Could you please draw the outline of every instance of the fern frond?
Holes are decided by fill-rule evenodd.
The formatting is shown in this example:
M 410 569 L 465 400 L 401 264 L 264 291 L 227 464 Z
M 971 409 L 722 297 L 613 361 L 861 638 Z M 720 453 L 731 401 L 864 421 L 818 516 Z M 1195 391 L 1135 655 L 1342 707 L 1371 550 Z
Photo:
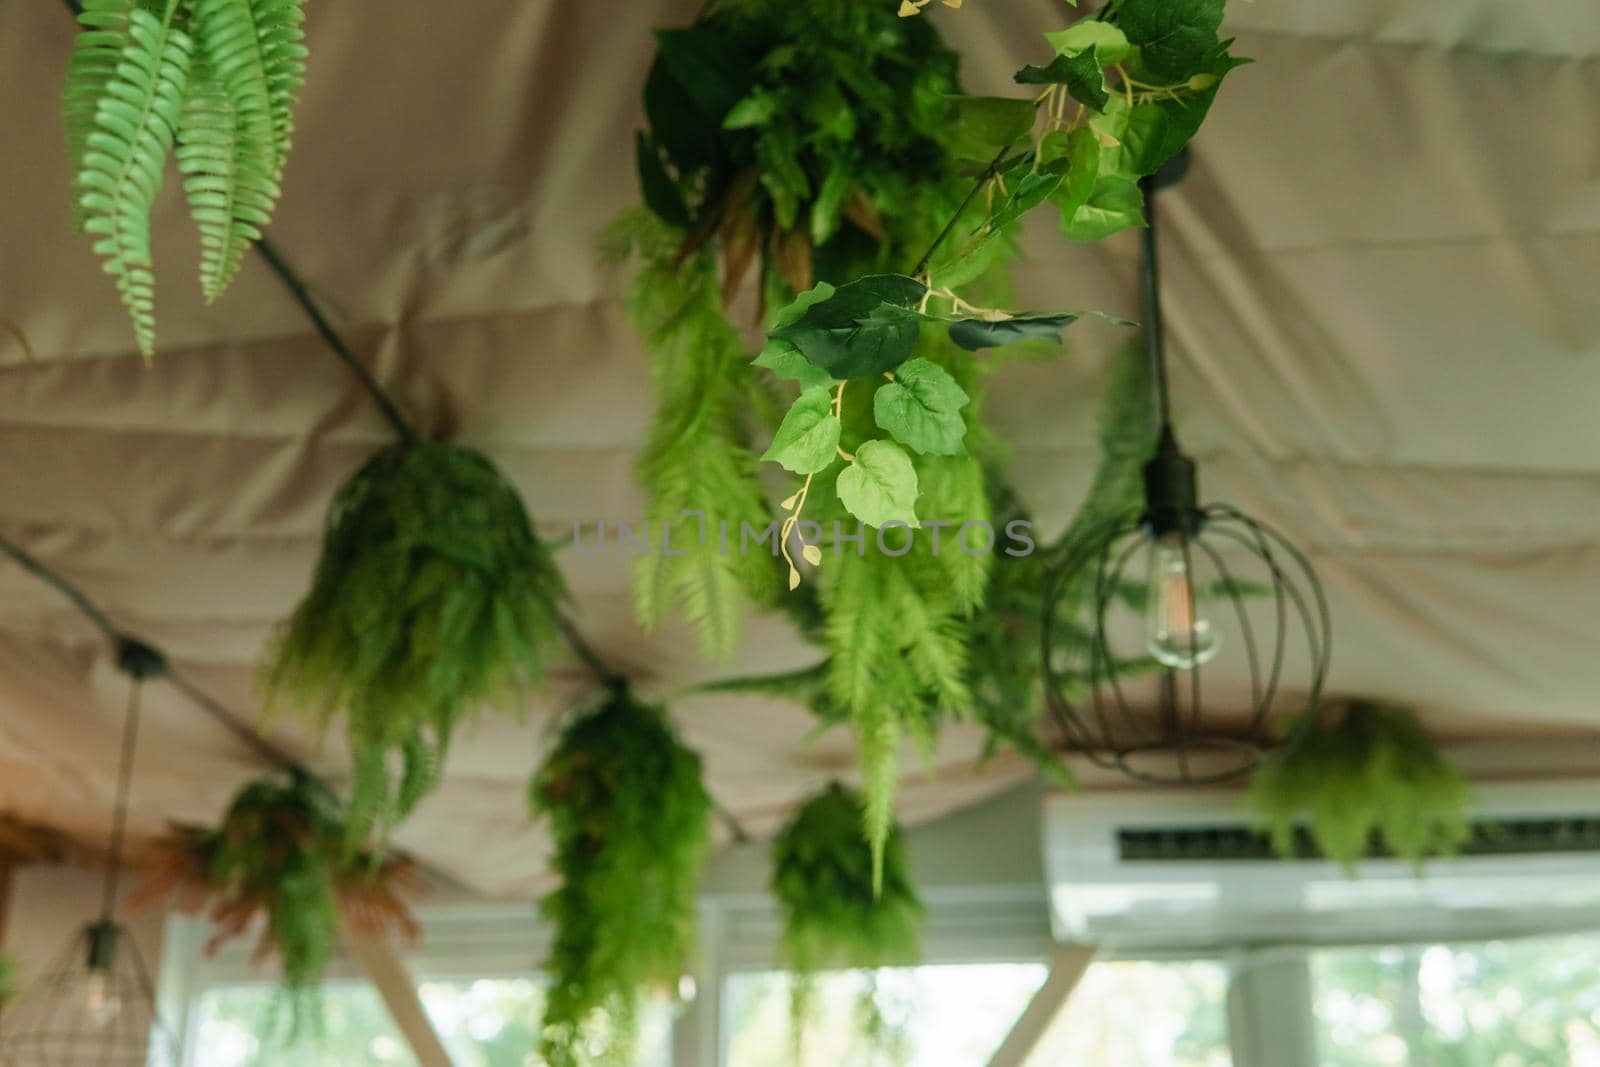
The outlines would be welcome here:
M 177 24 L 178 2 L 169 0 L 161 18 L 138 6 L 127 14 L 127 39 L 113 72 L 103 84 L 90 129 L 84 137 L 74 185 L 82 212 L 83 230 L 96 238 L 94 248 L 113 279 L 132 321 L 136 344 L 146 359 L 154 353 L 154 278 L 150 247 L 149 211 L 162 185 L 164 168 L 181 119 L 193 48 L 192 40 Z M 68 106 L 81 111 L 80 94 L 86 88 L 69 86 Z M 109 10 L 96 17 L 113 18 Z
M 540 911 L 555 932 L 544 970 L 552 977 L 538 1048 L 541 1061 L 556 1066 L 630 1062 L 639 996 L 648 987 L 676 983 L 694 943 L 697 885 L 710 845 L 711 800 L 702 783 L 700 758 L 681 743 L 662 709 L 645 706 L 624 690 L 570 724 L 530 784 L 530 806 L 535 816 L 548 819 L 556 850 L 552 862 L 561 884 L 541 900 Z
M 81 28 L 74 40 L 62 102 L 69 163 L 74 176 L 80 170 L 90 134 L 96 130 L 95 117 L 107 85 L 115 75 L 128 41 L 129 16 L 136 0 L 84 0 L 77 18 Z M 82 232 L 86 220 L 83 208 L 74 195 L 72 207 L 72 218 L 75 232 Z
M 239 18 L 229 16 L 243 4 L 202 0 L 196 9 L 197 58 L 179 132 L 176 156 L 190 210 L 201 236 L 200 288 L 208 302 L 216 299 L 240 267 L 249 243 L 260 236 L 259 226 L 269 217 L 278 190 L 268 176 L 274 162 L 264 76 L 259 65 L 240 58 L 253 50 L 233 45 Z
M 1454 853 L 1472 834 L 1465 813 L 1472 797 L 1464 776 L 1442 754 L 1412 713 L 1360 701 L 1350 703 L 1334 724 L 1314 726 L 1289 749 L 1276 755 L 1257 772 L 1244 801 L 1280 856 L 1293 857 L 1299 853 L 1299 835 L 1303 826 L 1321 853 L 1353 873 L 1357 862 L 1378 848 L 1418 864 L 1430 857 Z
M 774 841 L 771 888 L 785 920 L 778 948 L 791 974 L 791 1021 L 797 1045 L 807 1019 L 807 1007 L 816 974 L 823 969 L 904 966 L 918 962 L 925 911 L 911 880 L 904 836 L 896 825 L 886 839 L 880 884 L 874 887 L 872 856 L 861 834 L 863 807 L 859 796 L 836 783 L 803 804 Z
M 661 401 L 638 474 L 651 499 L 646 513 L 647 531 L 654 541 L 633 572 L 636 612 L 646 628 L 656 624 L 670 602 L 676 604 L 695 629 L 705 654 L 722 661 L 732 654 L 741 633 L 747 595 L 769 605 L 781 587 L 775 544 L 744 546 L 743 528 L 763 531 L 771 521 L 746 427 L 748 355 L 737 332 L 722 314 L 713 261 L 705 254 L 677 263 L 678 238 L 658 224 L 646 224 L 627 235 L 642 264 L 630 290 L 629 315 L 645 339 Z M 670 529 L 671 553 L 662 537 Z

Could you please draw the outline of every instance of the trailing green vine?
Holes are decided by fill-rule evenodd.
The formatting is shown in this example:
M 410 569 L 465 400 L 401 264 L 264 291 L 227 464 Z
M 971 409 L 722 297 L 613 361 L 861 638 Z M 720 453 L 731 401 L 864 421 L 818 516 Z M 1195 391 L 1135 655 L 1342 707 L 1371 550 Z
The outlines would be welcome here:
M 1378 851 L 1420 864 L 1424 859 L 1453 853 L 1472 836 L 1466 813 L 1472 796 L 1462 773 L 1446 759 L 1411 712 L 1362 701 L 1351 702 L 1333 724 L 1317 724 L 1292 747 L 1269 760 L 1257 773 L 1244 800 L 1278 853 L 1289 859 L 1305 854 L 1300 834 L 1304 827 L 1317 851 L 1353 871 L 1360 860 Z
M 720 3 L 688 29 L 664 31 L 644 96 L 650 127 L 639 139 L 639 176 L 646 206 L 665 229 L 643 257 L 634 317 L 650 342 L 663 401 L 642 475 L 660 522 L 685 511 L 701 524 L 699 545 L 682 525 L 671 530 L 686 558 L 648 562 L 638 602 L 649 621 L 669 595 L 687 604 L 710 651 L 733 647 L 724 620 L 737 617 L 737 589 L 768 603 L 766 543 L 781 557 L 782 606 L 825 648 L 825 662 L 786 681 L 827 721 L 849 721 L 861 753 L 866 835 L 879 851 L 892 823 L 900 751 L 907 738 L 930 750 L 942 720 L 972 713 L 1042 764 L 1054 764 L 1039 742 L 1031 708 L 1003 708 L 1022 689 L 999 675 L 1031 592 L 1022 568 L 996 582 L 997 518 L 1027 520 L 994 472 L 997 451 L 981 425 L 986 351 L 1021 342 L 1053 343 L 1083 314 L 1074 310 L 1018 313 L 992 307 L 995 275 L 1025 216 L 1048 202 L 1071 239 L 1094 240 L 1143 222 L 1138 180 L 1181 151 L 1236 62 L 1219 36 L 1222 0 L 1116 0 L 1096 16 L 1047 36 L 1054 56 L 1016 74 L 1036 95 L 1018 99 L 960 95 L 954 58 L 927 21 L 900 17 L 893 5 L 821 0 L 808 4 Z M 762 492 L 751 466 L 756 451 L 793 477 L 777 509 L 777 536 L 754 544 L 761 566 L 748 558 Z M 769 319 L 765 345 L 753 362 L 769 374 L 731 381 L 743 344 L 729 315 L 755 274 L 754 317 Z M 695 485 L 698 450 L 706 448 L 721 471 L 704 490 Z M 790 392 L 788 412 L 772 411 L 772 397 Z
M 272 218 L 292 137 L 294 108 L 303 82 L 306 52 L 301 28 L 303 0 L 83 0 L 63 98 L 76 228 L 90 237 L 130 316 L 139 351 L 148 359 L 155 350 L 155 279 L 149 217 L 174 151 L 201 242 L 200 281 L 205 298 L 213 301 L 228 287 L 248 248 Z
M 726 659 L 737 642 L 745 598 L 773 605 L 783 573 L 771 560 L 781 547 L 769 524 L 768 498 L 757 477 L 756 432 L 772 432 L 781 411 L 772 379 L 747 373 L 750 353 L 735 316 L 748 310 L 753 325 L 819 279 L 839 280 L 889 268 L 929 241 L 960 201 L 956 156 L 949 145 L 948 95 L 956 91 L 956 60 L 929 25 L 902 22 L 876 5 L 842 0 L 783 5 L 736 0 L 715 5 L 693 26 L 659 32 L 660 51 L 645 88 L 648 129 L 639 136 L 638 168 L 651 226 L 627 222 L 634 239 L 612 242 L 639 262 L 629 309 L 651 355 L 658 395 L 657 415 L 639 477 L 651 495 L 646 527 L 658 538 L 638 566 L 635 589 L 641 620 L 652 625 L 674 601 L 695 625 L 706 653 Z
M 680 743 L 662 710 L 642 704 L 625 689 L 617 689 L 600 707 L 573 720 L 532 781 L 529 800 L 535 817 L 548 819 L 556 847 L 552 863 L 561 885 L 542 900 L 540 910 L 555 936 L 545 968 L 552 980 L 538 1049 L 544 1063 L 559 1067 L 592 1062 L 629 1063 L 636 1030 L 638 997 L 652 987 L 674 990 L 689 961 L 694 939 L 697 884 L 709 849 L 711 801 L 702 784 L 700 759 Z
M 525 691 L 542 677 L 566 597 L 564 581 L 532 526 L 519 494 L 484 455 L 460 445 L 425 443 L 396 445 L 377 454 L 343 487 L 331 506 L 312 588 L 278 635 L 265 676 L 273 701 L 289 700 L 324 724 L 342 710 L 354 762 L 346 825 L 352 847 L 383 834 L 436 785 L 456 725 L 488 702 L 519 713 Z M 397 758 L 403 770 L 396 780 L 390 763 Z
M 349 852 L 339 803 L 323 786 L 299 775 L 290 781 L 262 780 L 248 784 L 236 795 L 218 829 L 178 828 L 156 846 L 146 865 L 147 877 L 138 902 L 172 901 L 183 910 L 207 914 L 215 927 L 209 950 L 259 929 L 254 961 L 277 958 L 290 1010 L 287 1038 L 296 1037 L 317 1014 L 319 987 L 339 942 L 341 920 L 358 932 L 372 934 L 392 931 L 411 941 L 420 933 L 404 897 L 416 887 L 410 861 Z
M 911 880 L 905 846 L 898 828 L 892 829 L 884 848 L 881 884 L 875 884 L 873 854 L 861 836 L 862 802 L 857 794 L 836 783 L 804 803 L 774 841 L 772 889 L 785 923 L 778 947 L 791 981 L 791 1020 L 797 1045 L 809 1017 L 809 1001 L 815 975 L 826 969 L 907 966 L 918 962 L 925 911 Z

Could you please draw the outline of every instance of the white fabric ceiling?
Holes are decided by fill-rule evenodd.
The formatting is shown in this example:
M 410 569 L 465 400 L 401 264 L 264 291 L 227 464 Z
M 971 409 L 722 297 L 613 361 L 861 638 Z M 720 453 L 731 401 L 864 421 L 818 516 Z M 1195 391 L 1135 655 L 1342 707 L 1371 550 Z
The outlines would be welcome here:
M 1230 28 L 1257 63 L 1231 78 L 1199 143 L 1192 178 L 1166 200 L 1169 315 L 1187 441 L 1201 457 L 1206 488 L 1279 525 L 1314 555 L 1336 612 L 1332 690 L 1413 701 L 1445 737 L 1478 741 L 1491 770 L 1537 737 L 1580 766 L 1596 753 L 1600 581 L 1600 339 L 1600 7 L 1578 2 L 1234 0 Z M 597 230 L 634 199 L 631 138 L 654 25 L 686 22 L 696 4 L 473 0 L 471 8 L 410 0 L 373 9 L 315 2 L 310 13 L 311 72 L 275 239 L 377 372 L 427 428 L 486 448 L 514 478 L 549 536 L 570 531 L 573 519 L 631 519 L 643 510 L 631 471 L 651 404 L 641 354 L 619 311 L 622 281 L 591 254 Z M 164 646 L 191 677 L 245 716 L 255 715 L 254 665 L 269 631 L 305 590 L 331 492 L 389 431 L 261 264 L 251 261 L 230 295 L 206 309 L 192 284 L 194 241 L 175 188 L 159 208 L 160 355 L 147 367 L 132 353 L 126 324 L 85 243 L 69 238 L 56 99 L 72 28 L 58 2 L 0 4 L 0 315 L 27 331 L 38 362 L 0 342 L 0 530 L 82 585 L 123 626 Z M 9 565 L 0 569 L 0 808 L 95 838 L 104 834 L 124 688 L 95 632 L 51 591 Z M 489 719 L 454 751 L 446 784 L 400 836 L 424 860 L 486 894 L 526 893 L 542 874 L 544 845 L 523 814 L 522 793 L 552 717 L 585 690 L 575 669 L 538 694 L 529 725 Z M 796 707 L 722 696 L 675 704 L 684 732 L 705 755 L 712 792 L 757 834 L 769 830 L 799 795 L 852 764 L 847 738 L 802 744 L 813 723 Z M 1086 326 L 1060 362 L 1011 366 L 996 381 L 991 411 L 1014 448 L 1014 478 L 1052 531 L 1064 521 L 1087 478 L 1097 374 L 1117 336 Z M 562 555 L 593 642 L 656 694 L 723 672 L 799 667 L 812 655 L 775 619 L 756 624 L 732 669 L 705 666 L 681 629 L 645 637 L 633 625 L 623 563 Z M 210 820 L 256 765 L 247 749 L 176 694 L 157 686 L 148 698 L 134 815 L 145 833 L 171 818 Z M 1025 304 L 1134 310 L 1134 239 L 1071 249 L 1041 230 L 1020 281 Z M 1064 8 L 1046 0 L 976 0 L 940 18 L 967 55 L 969 87 L 999 92 Z M 972 801 L 1025 773 L 1004 759 L 974 773 L 975 737 L 958 730 L 941 751 L 933 779 L 912 763 L 905 808 L 916 819 Z M 345 767 L 336 735 L 322 750 L 291 720 L 266 729 L 333 777 Z

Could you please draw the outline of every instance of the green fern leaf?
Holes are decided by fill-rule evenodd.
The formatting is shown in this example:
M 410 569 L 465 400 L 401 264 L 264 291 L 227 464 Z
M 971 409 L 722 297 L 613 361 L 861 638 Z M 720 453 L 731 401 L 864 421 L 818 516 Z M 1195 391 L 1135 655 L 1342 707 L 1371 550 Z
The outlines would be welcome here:
M 300 43 L 300 0 L 197 0 L 195 18 L 199 70 L 179 134 L 178 163 L 186 177 L 185 190 L 202 239 L 201 286 L 207 301 L 214 301 L 226 289 L 242 263 L 244 253 L 269 222 L 280 193 L 280 182 L 289 147 L 293 108 L 303 78 L 305 49 Z
M 154 275 L 150 250 L 149 211 L 162 185 L 164 168 L 181 119 L 193 48 L 192 39 L 177 26 L 177 0 L 169 0 L 161 18 L 137 7 L 127 15 L 127 40 L 113 73 L 104 83 L 73 181 L 86 233 L 95 237 L 94 250 L 103 258 L 105 271 L 114 277 L 121 299 L 131 318 L 138 350 L 148 359 L 154 351 Z M 69 87 L 69 106 L 75 108 L 83 87 Z
M 128 26 L 134 0 L 84 0 L 78 19 L 82 29 L 75 37 L 62 104 L 70 165 L 74 174 L 78 172 L 87 149 L 89 136 L 96 128 L 95 117 L 107 85 L 116 74 L 116 68 L 128 43 Z M 82 206 L 74 199 L 72 214 L 74 230 L 81 233 L 86 219 Z

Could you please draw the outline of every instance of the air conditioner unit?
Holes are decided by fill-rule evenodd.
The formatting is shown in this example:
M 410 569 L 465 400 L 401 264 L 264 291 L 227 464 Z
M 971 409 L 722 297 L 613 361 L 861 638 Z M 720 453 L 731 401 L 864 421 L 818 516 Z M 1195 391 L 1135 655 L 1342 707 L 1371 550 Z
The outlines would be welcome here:
M 1419 871 L 1410 864 L 1379 856 L 1362 861 L 1354 877 L 1317 854 L 1306 838 L 1300 859 L 1277 859 L 1240 810 L 1237 794 L 1214 792 L 1132 791 L 1091 795 L 1054 794 L 1046 798 L 1042 826 L 1056 937 L 1120 949 L 1189 949 L 1276 942 L 1339 943 L 1464 940 L 1576 929 L 1600 929 L 1600 783 L 1541 783 L 1479 785 L 1471 842 L 1454 858 L 1429 862 Z

